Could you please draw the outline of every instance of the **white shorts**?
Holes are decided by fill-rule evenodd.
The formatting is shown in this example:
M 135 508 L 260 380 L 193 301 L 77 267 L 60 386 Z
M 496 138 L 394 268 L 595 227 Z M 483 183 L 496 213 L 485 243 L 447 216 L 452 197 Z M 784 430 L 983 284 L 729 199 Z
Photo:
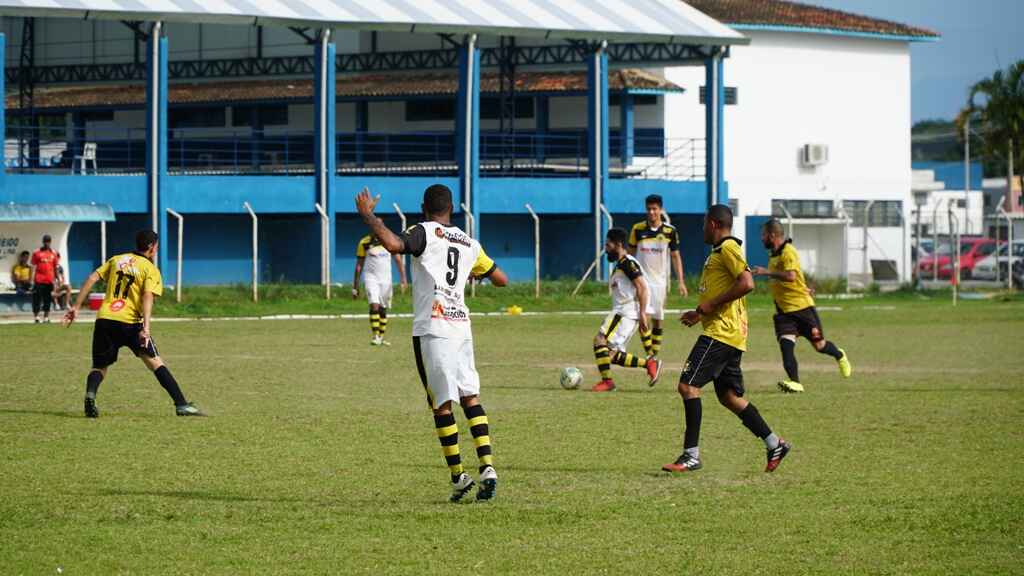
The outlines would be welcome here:
M 413 347 L 419 374 L 427 393 L 428 401 L 433 409 L 439 408 L 449 401 L 457 403 L 464 397 L 478 395 L 480 387 L 479 376 L 476 369 L 472 339 L 452 339 L 426 335 L 413 338 Z
M 605 338 L 610 349 L 624 351 L 625 352 L 632 337 L 637 330 L 639 324 L 638 320 L 624 317 L 612 312 L 607 315 L 601 326 L 600 332 Z
M 649 291 L 648 314 L 651 319 L 663 320 L 665 315 L 665 310 L 667 298 L 667 286 L 654 284 L 649 284 Z
M 373 305 L 375 304 L 388 309 L 391 305 L 393 290 L 393 286 L 391 282 L 384 283 L 382 282 L 371 281 L 369 282 L 364 282 L 364 290 L 369 304 Z

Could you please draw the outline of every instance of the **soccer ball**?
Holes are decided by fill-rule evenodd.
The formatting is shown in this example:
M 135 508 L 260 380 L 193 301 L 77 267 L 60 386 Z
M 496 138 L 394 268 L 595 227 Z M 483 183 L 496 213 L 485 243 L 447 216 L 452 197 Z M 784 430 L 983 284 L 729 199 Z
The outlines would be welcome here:
M 583 375 L 581 371 L 574 367 L 566 367 L 561 370 L 560 377 L 560 383 L 563 388 L 569 390 L 578 389 L 583 379 Z

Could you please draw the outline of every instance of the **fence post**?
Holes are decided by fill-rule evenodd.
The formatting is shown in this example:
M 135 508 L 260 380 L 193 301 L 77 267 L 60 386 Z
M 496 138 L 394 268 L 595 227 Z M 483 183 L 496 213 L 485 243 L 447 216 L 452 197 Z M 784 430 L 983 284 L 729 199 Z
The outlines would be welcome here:
M 400 219 L 402 232 L 404 233 L 407 228 L 407 219 L 400 207 L 398 203 L 393 203 L 392 205 L 397 214 Z M 404 269 L 406 264 L 406 259 L 404 254 L 401 254 L 400 257 Z M 403 282 L 407 278 L 402 278 Z M 408 270 L 407 273 L 408 276 Z
M 322 220 L 321 239 L 321 274 L 326 288 L 325 293 L 325 299 L 331 300 L 331 286 L 330 259 L 329 240 L 330 220 L 328 215 L 320 203 L 315 203 L 315 208 L 319 214 Z
M 177 220 L 178 228 L 176 276 L 175 293 L 176 291 L 176 302 L 180 304 L 182 296 L 182 282 L 183 260 L 183 216 L 179 213 L 167 207 L 166 212 Z
M 535 268 L 535 298 L 540 298 L 541 293 L 540 256 L 540 247 L 541 243 L 540 232 L 540 221 L 538 216 L 528 202 L 525 206 L 533 219 L 534 223 L 534 234 L 535 248 L 534 252 Z
M 472 230 L 476 228 L 474 218 L 472 212 L 468 210 L 465 203 L 461 203 L 460 205 L 464 213 L 469 225 L 469 228 Z M 476 283 L 474 279 L 470 276 L 471 297 L 475 297 L 476 291 Z
M 246 201 L 242 205 L 248 212 L 252 220 L 252 252 L 253 256 L 252 273 L 252 280 L 253 302 L 258 302 L 258 218 L 250 204 Z

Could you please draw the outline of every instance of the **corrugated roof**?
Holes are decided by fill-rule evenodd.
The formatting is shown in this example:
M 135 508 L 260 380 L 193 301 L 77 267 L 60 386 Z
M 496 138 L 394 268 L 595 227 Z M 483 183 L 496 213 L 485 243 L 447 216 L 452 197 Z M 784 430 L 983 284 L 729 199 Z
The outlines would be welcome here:
M 191 104 L 281 100 L 310 100 L 313 96 L 312 80 L 292 80 L 273 80 L 170 84 L 169 101 L 174 104 Z M 408 96 L 451 95 L 457 93 L 458 79 L 454 73 L 413 74 L 384 74 L 345 76 L 337 81 L 336 90 L 338 98 L 394 98 Z M 127 85 L 59 86 L 35 88 L 34 99 L 36 109 L 104 108 L 142 106 L 145 102 L 144 84 Z M 543 93 L 579 93 L 587 90 L 587 80 L 584 72 L 523 72 L 516 75 L 516 92 L 520 94 Z M 640 69 L 624 69 L 609 72 L 609 90 L 613 92 L 633 91 L 648 92 L 681 92 L 684 88 Z M 481 78 L 481 93 L 499 93 L 499 77 L 494 73 L 482 73 Z M 17 93 L 6 97 L 7 110 L 19 110 Z
M 0 0 L 0 15 L 54 17 L 87 19 L 189 22 L 321 27 L 427 33 L 481 34 L 568 38 L 617 41 L 653 41 L 718 45 L 747 43 L 746 39 L 739 33 L 677 0 L 478 0 L 70 0 Z
M 893 37 L 929 39 L 939 38 L 939 34 L 931 30 L 843 11 L 784 0 L 687 0 L 688 4 L 715 19 L 740 29 L 748 26 L 755 27 L 801 28 L 813 31 L 835 31 Z

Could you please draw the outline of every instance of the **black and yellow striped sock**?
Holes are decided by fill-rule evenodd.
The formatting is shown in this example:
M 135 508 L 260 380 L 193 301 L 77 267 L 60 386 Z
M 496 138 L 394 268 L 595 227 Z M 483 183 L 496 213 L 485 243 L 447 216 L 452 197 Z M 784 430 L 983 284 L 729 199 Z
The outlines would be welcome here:
M 641 367 L 642 363 L 640 358 L 630 353 L 625 353 L 620 351 L 616 351 L 612 358 L 612 363 L 625 367 L 634 368 Z
M 594 345 L 594 351 L 597 367 L 603 380 L 607 380 L 611 379 L 611 365 L 610 352 L 607 345 Z
M 652 328 L 652 354 L 656 356 L 660 353 L 661 345 L 662 344 L 663 328 L 659 327 Z
M 461 461 L 459 448 L 458 429 L 454 415 L 450 413 L 440 415 L 434 414 L 434 420 L 437 433 L 447 465 L 450 471 L 453 481 L 464 471 Z
M 379 334 L 383 337 L 387 330 L 388 325 L 387 310 L 386 308 L 380 308 L 379 315 Z
M 371 328 L 374 338 L 381 334 L 380 317 L 379 313 L 371 308 L 369 315 Z
M 640 332 L 641 339 L 646 355 L 649 357 L 654 355 L 653 346 L 653 336 L 651 330 L 645 332 L 643 331 Z
M 493 461 L 492 448 L 489 433 L 489 424 L 487 415 L 482 405 L 478 404 L 464 408 L 464 413 L 467 419 L 474 442 L 479 463 L 479 471 L 482 472 L 487 466 L 493 466 Z

